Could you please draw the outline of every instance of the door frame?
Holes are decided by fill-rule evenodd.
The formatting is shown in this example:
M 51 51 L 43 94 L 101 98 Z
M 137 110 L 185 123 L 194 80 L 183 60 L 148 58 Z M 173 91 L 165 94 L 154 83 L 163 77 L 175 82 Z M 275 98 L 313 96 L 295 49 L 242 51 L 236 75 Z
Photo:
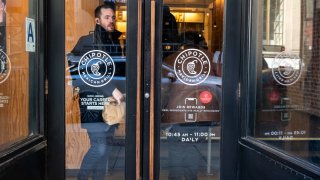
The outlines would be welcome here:
M 220 177 L 222 180 L 237 179 L 240 155 L 239 152 L 239 146 L 238 141 L 240 137 L 240 116 L 241 112 L 240 99 L 240 95 L 239 95 L 241 86 L 240 81 L 240 70 L 242 58 L 242 51 L 244 29 L 243 28 L 244 18 L 243 14 L 245 6 L 243 2 L 246 0 L 226 0 L 224 8 L 224 18 L 223 39 L 224 43 L 223 48 L 224 51 L 223 56 L 223 75 L 222 82 L 223 86 L 222 97 L 221 126 L 220 164 Z
M 52 180 L 61 179 L 65 179 L 65 95 L 65 15 L 65 0 L 57 0 L 55 1 L 46 1 L 47 15 L 47 27 L 47 43 L 46 45 L 47 49 L 46 53 L 47 61 L 46 65 L 47 71 L 48 92 L 47 99 L 47 140 L 48 144 L 47 151 L 47 178 Z M 130 21 L 128 21 L 127 26 L 130 31 L 127 31 L 127 63 L 126 74 L 127 79 L 126 82 L 127 103 L 126 110 L 127 119 L 125 149 L 125 175 L 126 179 L 131 179 L 140 173 L 140 168 L 136 165 L 141 160 L 135 157 L 139 157 L 139 150 L 140 145 L 136 143 L 137 134 L 140 134 L 140 129 L 136 129 L 138 121 L 140 124 L 139 113 L 137 110 L 137 105 L 138 99 L 136 99 L 138 93 L 137 88 L 137 82 L 139 82 L 137 78 L 138 66 L 137 60 L 139 47 L 137 39 L 138 29 L 137 27 L 138 21 L 138 2 L 134 1 L 128 1 L 127 3 L 128 17 L 130 17 Z
M 48 145 L 47 150 L 47 179 L 65 179 L 65 108 L 65 61 L 64 63 L 65 55 L 65 44 L 64 40 L 65 32 L 65 19 L 63 15 L 64 13 L 65 2 L 61 0 L 55 1 L 46 1 L 47 15 L 47 36 L 46 53 L 47 61 L 46 65 L 47 71 L 47 92 L 48 90 L 47 99 L 47 141 Z

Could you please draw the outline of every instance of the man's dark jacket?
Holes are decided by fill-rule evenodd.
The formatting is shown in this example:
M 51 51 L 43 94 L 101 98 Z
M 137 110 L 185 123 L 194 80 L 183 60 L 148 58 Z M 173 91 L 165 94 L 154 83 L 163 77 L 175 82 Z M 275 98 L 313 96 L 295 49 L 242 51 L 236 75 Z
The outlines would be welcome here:
M 68 64 L 71 69 L 77 69 L 78 63 L 75 61 L 69 60 L 69 58 L 71 59 L 75 56 L 77 56 L 76 60 L 77 59 L 82 56 L 86 53 L 92 50 L 101 50 L 107 53 L 111 56 L 122 56 L 122 50 L 120 46 L 119 38 L 122 33 L 116 30 L 113 32 L 108 32 L 103 28 L 99 25 L 96 25 L 94 32 L 80 38 L 76 45 L 68 56 L 68 60 Z M 80 106 L 81 118 L 81 123 L 99 122 L 103 122 L 101 112 L 101 110 L 87 110 L 87 106 L 83 105 L 79 102 Z M 81 91 L 79 93 L 80 98 L 79 99 L 88 97 L 90 95 L 103 95 L 105 98 L 111 95 L 112 90 L 115 88 L 113 83 L 109 83 L 108 85 L 102 88 L 92 88 L 86 89 L 80 88 Z M 72 75 L 76 75 L 79 73 L 76 71 L 70 73 L 76 73 Z M 120 67 L 117 67 L 117 71 L 119 71 Z M 79 84 L 77 85 L 73 84 L 73 86 L 79 86 Z M 119 89 L 121 87 L 116 87 Z M 123 51 L 125 52 L 125 48 Z
M 116 30 L 112 32 L 108 32 L 103 28 L 99 25 L 96 25 L 95 31 L 89 35 L 83 36 L 79 39 L 76 45 L 71 52 L 73 55 L 77 56 L 81 56 L 85 54 L 87 52 L 91 50 L 101 50 L 107 53 L 111 56 L 121 56 L 122 54 L 122 50 L 120 45 L 119 38 L 120 37 L 122 33 Z

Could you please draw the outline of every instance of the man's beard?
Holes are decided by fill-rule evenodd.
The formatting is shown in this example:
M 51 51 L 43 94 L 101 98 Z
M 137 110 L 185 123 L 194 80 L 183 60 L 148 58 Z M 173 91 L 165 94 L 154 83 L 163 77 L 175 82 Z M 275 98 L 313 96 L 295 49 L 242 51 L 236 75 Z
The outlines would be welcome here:
M 111 24 L 107 26 L 107 30 L 108 32 L 112 32 L 116 29 L 115 28 L 114 24 Z

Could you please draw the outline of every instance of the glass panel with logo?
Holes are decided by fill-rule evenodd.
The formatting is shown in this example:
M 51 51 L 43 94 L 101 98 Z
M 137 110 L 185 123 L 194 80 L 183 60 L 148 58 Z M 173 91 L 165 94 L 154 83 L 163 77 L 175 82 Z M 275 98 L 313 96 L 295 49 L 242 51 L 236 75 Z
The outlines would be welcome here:
M 39 106 L 38 101 L 39 86 L 34 86 L 40 82 L 37 82 L 39 70 L 36 66 L 38 61 L 36 54 L 38 52 L 37 45 L 37 29 L 38 25 L 37 20 L 37 2 L 34 0 L 24 1 L 4 0 L 0 0 L 0 151 L 6 148 L 11 144 L 35 134 L 39 134 L 39 117 L 36 113 Z
M 320 162 L 319 154 L 320 148 L 320 104 L 318 92 L 320 88 L 319 67 L 319 40 L 318 35 L 320 31 L 319 21 L 320 17 L 320 2 L 313 0 L 265 0 L 259 6 L 259 14 L 256 26 L 253 27 L 257 33 L 252 39 L 257 40 L 255 49 L 257 50 L 254 60 L 256 64 L 257 75 L 256 92 L 256 111 L 254 115 L 254 121 L 250 123 L 250 135 L 290 154 L 306 160 L 319 166 Z
M 219 168 L 220 127 L 221 123 L 220 121 L 222 82 L 222 72 L 221 72 L 223 52 L 222 46 L 223 38 L 223 16 L 224 0 L 192 1 L 179 1 L 163 0 L 162 45 L 162 62 L 161 103 L 162 109 L 160 127 L 160 179 L 219 179 Z
M 125 115 L 126 107 L 125 89 L 126 79 L 125 73 L 126 69 L 126 5 L 125 1 L 81 0 L 65 0 L 65 9 L 66 24 L 65 35 L 66 69 L 65 73 L 66 81 L 65 91 L 66 123 L 66 148 L 65 153 L 66 179 L 124 179 L 125 159 L 125 123 L 126 119 Z

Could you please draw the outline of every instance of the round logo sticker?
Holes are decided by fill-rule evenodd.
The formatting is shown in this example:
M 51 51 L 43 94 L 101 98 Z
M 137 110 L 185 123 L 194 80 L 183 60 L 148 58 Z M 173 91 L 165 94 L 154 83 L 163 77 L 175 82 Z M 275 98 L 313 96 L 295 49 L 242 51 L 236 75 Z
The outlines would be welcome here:
M 105 85 L 109 83 L 113 77 L 115 72 L 115 67 L 113 59 L 106 53 L 102 51 L 98 50 L 93 50 L 88 52 L 82 56 L 79 62 L 78 69 L 79 74 L 82 80 L 88 85 L 94 87 L 100 87 Z
M 274 78 L 278 83 L 282 85 L 287 86 L 291 85 L 297 82 L 302 72 L 302 66 L 303 64 L 301 59 L 298 55 L 285 52 L 282 52 L 275 57 L 273 61 L 273 65 L 272 72 Z
M 0 84 L 6 81 L 6 80 L 9 76 L 11 71 L 11 65 L 10 60 L 6 53 L 1 50 L 0 51 Z
M 187 49 L 183 51 L 176 57 L 174 64 L 174 70 L 176 75 L 179 80 L 185 84 L 190 85 L 196 85 L 201 83 L 206 80 L 206 79 L 209 75 L 211 67 L 210 66 L 210 61 L 206 54 L 200 50 L 196 49 Z

